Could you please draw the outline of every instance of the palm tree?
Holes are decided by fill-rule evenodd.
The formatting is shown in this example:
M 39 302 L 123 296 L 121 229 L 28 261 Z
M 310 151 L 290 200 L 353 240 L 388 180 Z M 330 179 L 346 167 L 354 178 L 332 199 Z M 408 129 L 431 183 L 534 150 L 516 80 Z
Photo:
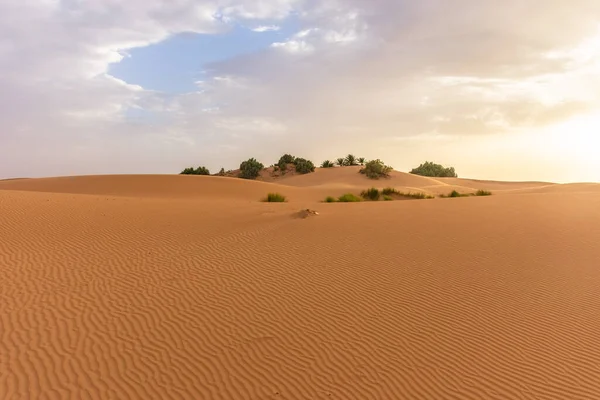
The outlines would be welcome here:
M 346 156 L 345 161 L 345 165 L 349 166 L 353 166 L 357 165 L 356 158 L 354 155 L 350 154 Z
M 336 164 L 341 167 L 341 166 L 345 166 L 346 164 L 346 162 L 344 158 L 339 158 L 336 160 Z
M 321 164 L 321 168 L 330 168 L 334 167 L 334 163 L 328 159 Z
M 366 160 L 364 157 L 361 157 L 357 159 L 358 162 L 361 166 L 365 164 Z

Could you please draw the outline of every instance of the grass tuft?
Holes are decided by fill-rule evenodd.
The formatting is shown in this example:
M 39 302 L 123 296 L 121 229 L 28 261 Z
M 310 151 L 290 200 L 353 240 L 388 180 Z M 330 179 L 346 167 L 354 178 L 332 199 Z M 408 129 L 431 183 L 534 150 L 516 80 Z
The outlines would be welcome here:
M 362 200 L 361 198 L 356 196 L 356 195 L 349 193 L 350 194 L 345 194 L 339 197 L 338 200 L 340 202 L 361 202 Z
M 458 191 L 454 190 L 452 192 L 447 195 L 442 195 L 439 197 L 446 198 L 453 198 L 464 197 L 468 197 L 471 195 L 467 194 L 459 193 Z
M 264 198 L 264 202 L 287 202 L 286 197 L 278 193 L 269 193 L 265 199 Z
M 480 189 L 475 194 L 475 196 L 491 196 L 492 194 L 492 192 Z
M 371 188 L 361 192 L 361 197 L 365 199 L 366 200 L 374 201 L 378 201 L 381 195 L 379 190 L 376 188 Z
M 326 204 L 327 203 L 332 203 L 337 202 L 337 199 L 335 197 L 329 196 L 325 199 Z
M 386 201 L 392 201 L 394 200 L 391 196 L 387 195 L 383 195 L 383 200 Z

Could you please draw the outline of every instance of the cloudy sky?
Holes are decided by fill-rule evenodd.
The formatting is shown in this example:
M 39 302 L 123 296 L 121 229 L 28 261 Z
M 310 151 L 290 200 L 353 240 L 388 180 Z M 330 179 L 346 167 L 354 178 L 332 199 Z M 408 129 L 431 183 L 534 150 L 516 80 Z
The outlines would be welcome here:
M 319 162 L 352 153 L 369 158 L 381 158 L 396 169 L 406 171 L 426 160 L 452 165 L 462 177 L 520 180 L 600 181 L 600 0 L 220 0 L 0 0 L 0 178 L 115 173 L 175 173 L 190 165 L 205 165 L 212 170 L 236 168 L 242 160 L 253 156 L 270 165 L 287 151 Z

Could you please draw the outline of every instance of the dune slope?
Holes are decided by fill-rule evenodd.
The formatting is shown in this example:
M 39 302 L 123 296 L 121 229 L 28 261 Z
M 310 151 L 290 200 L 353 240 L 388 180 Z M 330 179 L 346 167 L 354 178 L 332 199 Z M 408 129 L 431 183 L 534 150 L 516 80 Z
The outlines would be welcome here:
M 188 188 L 164 177 L 81 177 L 75 186 L 60 181 L 26 180 L 0 183 L 0 266 L 0 399 L 318 399 L 600 399 L 600 296 L 596 295 L 600 282 L 600 192 L 581 193 L 567 185 L 562 192 L 532 193 L 490 197 L 350 204 L 326 204 L 309 201 L 315 188 L 214 178 Z M 253 199 L 271 187 L 291 188 L 302 201 L 266 205 Z M 304 204 L 320 212 L 315 218 L 299 219 L 291 217 Z

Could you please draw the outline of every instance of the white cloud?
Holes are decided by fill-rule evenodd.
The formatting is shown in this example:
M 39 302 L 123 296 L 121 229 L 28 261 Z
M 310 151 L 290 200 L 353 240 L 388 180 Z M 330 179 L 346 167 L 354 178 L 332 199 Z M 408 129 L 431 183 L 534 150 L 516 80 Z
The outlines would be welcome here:
M 524 130 L 536 130 L 587 113 L 600 113 L 600 3 L 596 0 L 551 0 L 541 9 L 535 0 L 479 1 L 474 0 L 402 2 L 391 0 L 328 0 L 216 0 L 212 1 L 168 0 L 14 1 L 0 1 L 0 146 L 0 177 L 119 172 L 172 172 L 189 163 L 233 167 L 244 157 L 264 157 L 266 163 L 288 149 L 319 160 L 349 151 L 362 151 L 367 156 L 411 163 L 429 154 L 449 159 L 460 153 L 441 138 L 460 137 L 464 147 L 505 132 L 516 137 Z M 107 76 L 108 66 L 126 57 L 129 49 L 155 44 L 181 32 L 220 33 L 239 22 L 259 32 L 277 29 L 292 13 L 300 20 L 299 32 L 263 51 L 210 65 L 196 92 L 176 96 L 148 90 Z M 145 123 L 127 120 L 127 110 L 133 108 L 156 114 L 159 122 Z M 462 166 L 467 172 L 480 170 L 476 160 Z M 490 153 L 488 160 L 502 155 Z
M 264 32 L 279 31 L 280 29 L 280 27 L 275 25 L 260 25 L 260 26 L 253 28 L 252 31 L 261 33 Z

